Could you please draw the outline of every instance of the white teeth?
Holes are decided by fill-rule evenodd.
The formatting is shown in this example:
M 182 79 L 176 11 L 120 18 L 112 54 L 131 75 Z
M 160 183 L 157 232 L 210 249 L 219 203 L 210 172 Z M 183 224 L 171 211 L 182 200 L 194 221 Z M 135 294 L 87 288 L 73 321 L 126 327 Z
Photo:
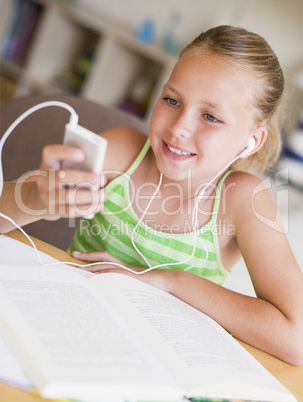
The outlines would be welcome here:
M 167 146 L 170 151 L 179 155 L 191 155 L 191 153 L 189 152 L 185 152 L 171 147 L 167 145 Z

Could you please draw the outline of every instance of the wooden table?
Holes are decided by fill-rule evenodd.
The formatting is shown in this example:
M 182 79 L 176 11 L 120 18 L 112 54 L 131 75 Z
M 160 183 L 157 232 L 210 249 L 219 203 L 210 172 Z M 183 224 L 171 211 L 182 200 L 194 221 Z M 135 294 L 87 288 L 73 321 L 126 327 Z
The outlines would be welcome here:
M 270 372 L 287 388 L 293 393 L 299 402 L 303 402 L 303 366 L 296 367 L 288 364 L 264 352 L 244 343 L 240 341 L 238 342 L 244 347 Z M 46 401 L 46 400 L 35 395 L 23 391 L 0 382 L 0 402 L 33 402 Z M 67 261 L 79 263 L 84 263 L 74 259 L 66 252 L 36 239 L 33 239 L 38 249 L 61 261 Z M 15 230 L 6 235 L 30 245 L 29 241 L 25 237 L 21 232 Z

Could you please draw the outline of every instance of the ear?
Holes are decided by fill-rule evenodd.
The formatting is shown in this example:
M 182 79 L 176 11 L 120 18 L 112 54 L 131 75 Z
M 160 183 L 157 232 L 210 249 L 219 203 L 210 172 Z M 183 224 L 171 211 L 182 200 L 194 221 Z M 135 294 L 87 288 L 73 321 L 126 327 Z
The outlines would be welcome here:
M 252 132 L 250 137 L 250 141 L 248 145 L 252 142 L 253 146 L 252 148 L 247 149 L 247 153 L 244 148 L 241 154 L 240 158 L 245 158 L 255 153 L 262 147 L 266 140 L 268 133 L 268 131 L 267 126 L 263 125 L 259 125 L 257 126 L 256 126 L 254 131 Z
M 253 134 L 253 136 L 256 142 L 255 149 L 254 147 L 253 153 L 255 153 L 262 147 L 265 142 L 267 138 L 268 133 L 268 129 L 266 125 L 257 125 Z

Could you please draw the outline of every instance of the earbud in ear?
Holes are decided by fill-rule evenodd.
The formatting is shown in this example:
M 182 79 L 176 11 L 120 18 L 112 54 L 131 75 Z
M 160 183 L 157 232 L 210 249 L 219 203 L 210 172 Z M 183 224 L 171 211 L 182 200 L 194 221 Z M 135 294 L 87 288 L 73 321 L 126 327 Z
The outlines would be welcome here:
M 251 152 L 254 148 L 256 144 L 256 142 L 254 138 L 250 136 L 248 144 L 246 148 L 244 150 L 239 156 L 240 158 L 244 157 Z

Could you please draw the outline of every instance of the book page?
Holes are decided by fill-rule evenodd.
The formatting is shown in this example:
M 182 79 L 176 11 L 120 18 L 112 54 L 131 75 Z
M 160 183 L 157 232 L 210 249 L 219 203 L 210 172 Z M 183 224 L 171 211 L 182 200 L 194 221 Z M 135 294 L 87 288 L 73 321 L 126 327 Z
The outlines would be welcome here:
M 0 235 L 0 245 L 1 265 L 24 266 L 35 267 L 33 266 L 41 267 L 42 265 L 34 248 L 17 240 L 4 235 Z M 50 267 L 54 267 L 69 271 L 75 271 L 76 273 L 88 278 L 88 277 L 95 275 L 87 271 L 82 270 L 70 265 L 67 265 L 68 263 L 61 262 L 45 253 L 38 250 L 38 253 L 42 262 Z
M 159 362 L 149 351 L 133 330 L 128 327 L 106 301 L 95 290 L 88 280 L 72 272 L 53 268 L 37 267 L 26 267 L 0 266 L 0 295 L 1 327 L 7 336 L 7 340 L 11 340 L 18 355 L 25 367 L 29 367 L 28 374 L 43 396 L 52 397 L 85 399 L 97 396 L 112 396 L 114 386 L 116 396 L 143 398 L 150 388 L 150 394 L 156 401 L 158 397 L 169 396 L 176 384 L 167 371 L 159 366 Z M 44 388 L 50 378 L 56 386 Z M 177 386 L 177 396 L 180 396 L 181 389 Z M 65 384 L 70 384 L 68 389 Z
M 274 400 L 280 392 L 292 398 L 290 393 L 241 346 L 236 340 L 214 321 L 202 313 L 168 293 L 137 280 L 123 275 L 113 274 L 104 274 L 90 279 L 98 289 L 136 331 L 148 344 L 152 351 L 175 377 L 177 382 L 182 384 L 188 390 L 197 390 L 190 396 L 228 397 L 231 391 L 233 398 Z M 220 382 L 223 386 L 219 396 Z
M 36 266 L 42 266 L 39 260 L 36 252 L 34 248 L 15 239 L 9 237 L 2 234 L 0 237 L 0 244 L 1 264 L 4 265 Z M 56 259 L 40 251 L 38 252 L 43 263 L 52 263 L 57 261 Z
M 13 386 L 21 388 L 29 392 L 32 388 L 32 386 L 21 365 L 20 365 L 13 352 L 5 340 L 0 333 L 0 380 L 9 384 Z

